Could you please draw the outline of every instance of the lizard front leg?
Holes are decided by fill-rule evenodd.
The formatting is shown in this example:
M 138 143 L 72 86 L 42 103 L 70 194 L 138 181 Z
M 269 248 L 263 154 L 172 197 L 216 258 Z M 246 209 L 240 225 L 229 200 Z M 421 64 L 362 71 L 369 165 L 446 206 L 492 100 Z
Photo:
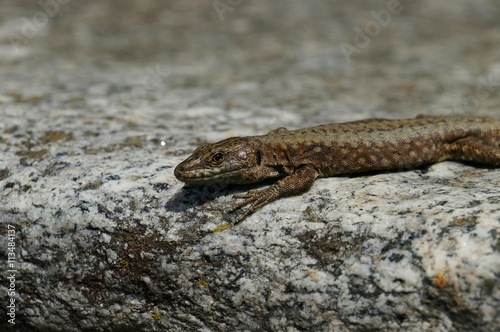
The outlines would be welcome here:
M 318 175 L 317 170 L 311 165 L 306 165 L 297 169 L 291 174 L 279 180 L 266 189 L 258 190 L 252 190 L 246 193 L 233 195 L 234 198 L 243 198 L 245 200 L 237 204 L 230 212 L 231 213 L 245 206 L 250 204 L 249 208 L 238 217 L 233 223 L 234 226 L 239 223 L 259 208 L 273 201 L 282 197 L 298 194 L 306 191 L 311 187 Z

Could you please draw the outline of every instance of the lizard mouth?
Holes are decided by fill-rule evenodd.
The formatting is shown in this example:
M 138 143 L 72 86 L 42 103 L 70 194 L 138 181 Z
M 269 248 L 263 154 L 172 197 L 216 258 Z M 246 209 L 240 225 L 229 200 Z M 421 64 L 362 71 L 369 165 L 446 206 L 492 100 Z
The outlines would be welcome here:
M 188 170 L 184 169 L 183 165 L 179 165 L 179 166 L 175 168 L 174 173 L 175 177 L 179 180 L 186 183 L 192 184 L 196 184 L 213 183 L 215 180 L 219 183 L 227 182 L 231 182 L 230 180 L 232 174 L 237 172 L 238 170 L 227 171 L 227 170 L 222 173 L 221 169 L 217 167 L 208 169 Z

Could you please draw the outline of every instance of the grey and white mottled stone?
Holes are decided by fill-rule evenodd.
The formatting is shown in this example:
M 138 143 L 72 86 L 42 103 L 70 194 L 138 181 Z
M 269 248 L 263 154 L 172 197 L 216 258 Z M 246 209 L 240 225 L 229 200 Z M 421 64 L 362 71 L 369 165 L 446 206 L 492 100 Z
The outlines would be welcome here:
M 238 135 L 261 134 L 278 127 L 297 128 L 322 123 L 375 117 L 408 118 L 422 113 L 433 115 L 459 113 L 499 117 L 500 101 L 500 7 L 495 0 L 401 2 L 402 10 L 348 62 L 338 45 L 353 42 L 356 28 L 374 20 L 371 11 L 386 10 L 391 0 L 357 4 L 347 1 L 323 2 L 234 2 L 221 21 L 212 3 L 125 0 L 117 4 L 95 1 L 58 3 L 57 11 L 34 36 L 27 36 L 13 44 L 13 33 L 22 36 L 24 18 L 31 20 L 43 7 L 15 2 L 2 5 L 0 16 L 0 221 L 1 308 L 7 307 L 7 227 L 16 227 L 16 325 L 0 320 L 0 330 L 34 331 L 131 331 L 496 331 L 500 325 L 500 171 L 448 162 L 413 171 L 320 179 L 307 194 L 277 201 L 263 208 L 236 227 L 215 233 L 211 230 L 234 217 L 225 213 L 234 203 L 230 196 L 249 187 L 184 187 L 173 175 L 173 168 L 200 143 Z

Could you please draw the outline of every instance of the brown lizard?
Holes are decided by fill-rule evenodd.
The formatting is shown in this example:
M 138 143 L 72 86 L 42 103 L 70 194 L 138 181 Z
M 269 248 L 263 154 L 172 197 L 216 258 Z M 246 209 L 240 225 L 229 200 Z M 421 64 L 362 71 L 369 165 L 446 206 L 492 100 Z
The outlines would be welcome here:
M 500 167 L 500 120 L 459 116 L 436 117 L 420 116 L 414 119 L 400 120 L 372 119 L 346 123 L 328 124 L 290 131 L 285 128 L 279 128 L 261 136 L 237 137 L 230 138 L 211 144 L 205 144 L 197 148 L 192 155 L 176 167 L 174 173 L 178 180 L 192 184 L 205 184 L 220 183 L 237 184 L 254 183 L 273 178 L 280 178 L 267 188 L 234 195 L 235 198 L 244 198 L 229 212 L 233 212 L 245 206 L 250 205 L 232 224 L 236 224 L 261 207 L 279 198 L 302 193 L 308 190 L 317 178 L 372 171 L 397 170 L 409 169 L 446 160 L 451 160 L 476 163 L 494 167 Z

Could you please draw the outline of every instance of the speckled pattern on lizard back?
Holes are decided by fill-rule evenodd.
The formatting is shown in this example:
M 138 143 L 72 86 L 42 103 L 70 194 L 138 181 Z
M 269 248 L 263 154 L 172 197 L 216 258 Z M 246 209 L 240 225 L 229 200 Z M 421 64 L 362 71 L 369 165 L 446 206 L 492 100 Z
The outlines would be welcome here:
M 459 116 L 437 117 L 420 116 L 414 119 L 400 120 L 372 119 L 347 123 L 329 124 L 289 131 L 285 128 L 278 128 L 265 135 L 229 138 L 213 144 L 206 144 L 197 148 L 192 155 L 175 168 L 174 174 L 181 181 L 194 184 L 221 183 L 255 183 L 272 178 L 280 178 L 268 188 L 260 190 L 252 190 L 247 193 L 234 195 L 235 198 L 244 198 L 229 212 L 251 205 L 233 223 L 238 223 L 259 208 L 279 198 L 307 191 L 318 177 L 325 177 L 371 171 L 398 170 L 405 170 L 446 160 L 462 161 L 481 164 L 493 167 L 500 167 L 500 120 Z

